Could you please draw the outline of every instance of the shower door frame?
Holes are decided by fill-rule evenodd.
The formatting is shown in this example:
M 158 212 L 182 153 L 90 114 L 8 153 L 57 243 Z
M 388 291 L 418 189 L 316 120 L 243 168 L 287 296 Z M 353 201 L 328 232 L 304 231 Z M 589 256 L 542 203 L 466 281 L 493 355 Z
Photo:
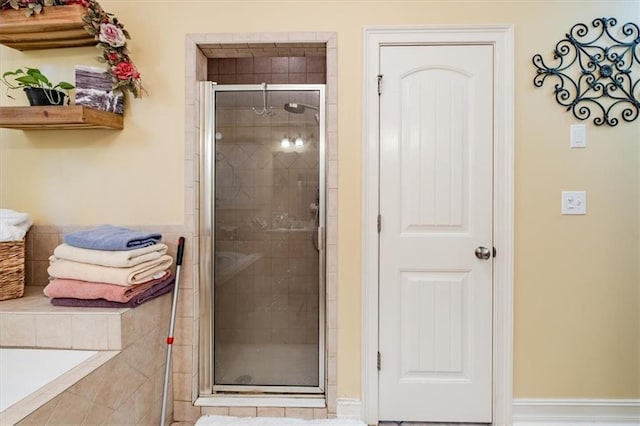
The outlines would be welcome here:
M 200 310 L 199 349 L 199 396 L 234 394 L 241 394 L 245 396 L 267 394 L 293 395 L 298 394 L 320 395 L 325 393 L 326 381 L 326 257 L 326 106 L 326 84 L 257 84 L 219 85 L 213 82 L 200 82 L 200 97 L 202 104 L 200 119 L 200 180 L 198 225 L 201 237 L 199 243 L 199 267 L 198 274 L 200 294 L 198 305 Z M 214 286 L 215 226 L 215 135 L 216 131 L 215 114 L 215 97 L 217 92 L 245 92 L 250 91 L 261 92 L 264 90 L 269 91 L 317 91 L 319 95 L 318 149 L 319 153 L 319 208 L 318 243 L 319 252 L 318 285 L 319 309 L 318 332 L 318 386 L 227 385 L 215 385 L 214 364 L 215 357 L 214 344 Z

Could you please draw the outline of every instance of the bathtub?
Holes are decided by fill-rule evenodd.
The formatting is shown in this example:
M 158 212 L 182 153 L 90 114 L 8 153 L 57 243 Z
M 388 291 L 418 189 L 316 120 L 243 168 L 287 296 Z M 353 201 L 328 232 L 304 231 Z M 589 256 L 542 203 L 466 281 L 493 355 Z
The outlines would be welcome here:
M 0 353 L 0 424 L 7 424 L 19 419 L 37 408 L 42 403 L 63 391 L 70 384 L 81 378 L 113 356 L 116 352 L 110 351 L 101 352 L 85 350 L 42 349 L 10 348 L 2 347 Z

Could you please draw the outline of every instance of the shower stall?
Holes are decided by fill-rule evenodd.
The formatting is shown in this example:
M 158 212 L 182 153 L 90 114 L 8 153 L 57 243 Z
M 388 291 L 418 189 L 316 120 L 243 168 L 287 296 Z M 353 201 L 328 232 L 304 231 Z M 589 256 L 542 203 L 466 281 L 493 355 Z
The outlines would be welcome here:
M 235 393 L 323 394 L 324 390 L 325 356 L 324 284 L 325 174 L 325 86 L 320 84 L 244 85 L 220 85 L 206 81 L 202 86 L 202 102 L 200 193 L 200 311 L 204 321 L 200 322 L 200 394 Z

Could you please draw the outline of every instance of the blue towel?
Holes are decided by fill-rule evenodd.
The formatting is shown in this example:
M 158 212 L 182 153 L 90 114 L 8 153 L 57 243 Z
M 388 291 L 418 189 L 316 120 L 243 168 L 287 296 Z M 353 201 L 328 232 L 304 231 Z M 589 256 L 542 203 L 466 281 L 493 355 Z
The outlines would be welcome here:
M 162 237 L 160 233 L 147 233 L 126 228 L 109 225 L 103 225 L 96 228 L 76 232 L 65 235 L 63 238 L 64 243 L 76 247 L 88 249 L 115 251 L 124 251 L 153 245 L 161 241 Z

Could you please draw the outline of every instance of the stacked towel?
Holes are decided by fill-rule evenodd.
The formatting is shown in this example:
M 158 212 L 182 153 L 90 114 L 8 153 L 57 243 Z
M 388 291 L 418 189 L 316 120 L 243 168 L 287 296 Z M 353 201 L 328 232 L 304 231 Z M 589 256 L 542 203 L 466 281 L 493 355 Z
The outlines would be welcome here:
M 145 262 L 129 267 L 109 267 L 96 264 L 84 263 L 62 259 L 51 256 L 48 271 L 50 276 L 58 278 L 65 278 L 95 282 L 101 282 L 125 286 L 140 284 L 154 279 L 158 274 L 162 275 L 172 264 L 172 258 L 166 254 L 157 259 Z
M 132 267 L 145 262 L 159 259 L 162 255 L 166 254 L 168 247 L 164 244 L 159 243 L 152 245 L 135 249 L 123 251 L 108 251 L 87 249 L 76 247 L 63 243 L 54 249 L 54 255 L 57 259 L 61 259 L 110 267 Z
M 173 289 L 175 278 L 170 269 L 173 259 L 166 254 L 168 247 L 161 243 L 162 235 L 155 233 L 147 233 L 115 226 L 105 225 L 93 229 L 67 234 L 63 239 L 64 243 L 56 247 L 50 259 L 49 273 L 51 280 L 44 290 L 45 295 L 51 298 L 51 304 L 62 306 L 111 307 L 135 307 L 147 301 L 169 292 Z
M 127 287 L 73 280 L 55 279 L 45 288 L 45 294 L 51 298 L 52 305 L 65 306 L 106 307 L 135 307 L 151 299 L 170 292 L 173 288 L 175 277 L 171 272 L 167 272 L 164 277 L 135 286 Z
M 32 225 L 32 222 L 28 214 L 6 209 L 0 209 L 0 242 L 15 241 L 20 241 L 24 239 L 25 235 Z
M 154 245 L 161 241 L 161 234 L 155 233 L 146 233 L 126 228 L 109 225 L 103 225 L 93 229 L 71 233 L 64 237 L 64 242 L 72 246 L 81 248 L 112 251 L 123 250 L 127 250 Z

